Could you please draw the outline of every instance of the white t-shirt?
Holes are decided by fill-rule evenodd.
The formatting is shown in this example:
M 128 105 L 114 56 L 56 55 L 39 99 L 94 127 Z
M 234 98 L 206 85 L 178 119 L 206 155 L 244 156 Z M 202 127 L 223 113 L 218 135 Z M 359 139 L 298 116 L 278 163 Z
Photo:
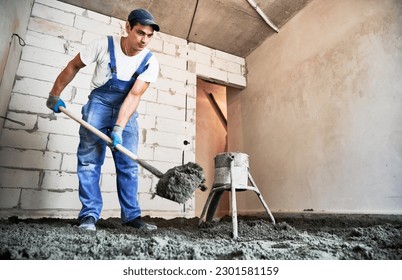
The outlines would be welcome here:
M 110 69 L 109 70 L 110 57 L 108 45 L 108 40 L 106 36 L 93 40 L 80 54 L 80 58 L 86 66 L 96 61 L 96 65 L 91 84 L 91 89 L 97 88 L 105 84 L 112 76 Z M 123 52 L 120 45 L 120 37 L 113 36 L 114 48 L 117 72 L 117 79 L 125 81 L 129 81 L 139 66 L 146 55 L 150 50 L 146 48 L 136 55 L 134 56 L 126 56 Z M 156 82 L 159 72 L 159 64 L 154 54 L 152 55 L 148 62 L 149 65 L 147 70 L 140 74 L 137 79 L 147 82 L 153 83 Z

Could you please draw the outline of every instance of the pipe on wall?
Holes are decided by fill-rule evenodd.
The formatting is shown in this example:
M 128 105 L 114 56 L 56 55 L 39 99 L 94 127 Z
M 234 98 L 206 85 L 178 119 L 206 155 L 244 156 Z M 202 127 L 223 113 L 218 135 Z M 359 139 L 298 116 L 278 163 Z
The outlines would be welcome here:
M 254 0 L 247 0 L 248 2 L 257 12 L 264 20 L 268 25 L 278 33 L 279 32 L 278 27 L 275 26 L 275 25 L 267 16 L 257 4 Z

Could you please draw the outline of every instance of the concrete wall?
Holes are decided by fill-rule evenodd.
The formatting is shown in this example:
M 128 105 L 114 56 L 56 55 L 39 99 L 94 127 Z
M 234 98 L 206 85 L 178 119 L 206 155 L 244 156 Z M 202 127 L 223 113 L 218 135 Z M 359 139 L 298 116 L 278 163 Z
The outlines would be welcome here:
M 19 18 L 22 22 L 29 19 L 26 41 L 27 45 L 23 49 L 7 113 L 7 117 L 26 123 L 25 127 L 6 120 L 0 139 L 0 217 L 15 215 L 23 217 L 49 216 L 64 217 L 76 217 L 81 206 L 78 199 L 78 183 L 76 173 L 76 150 L 78 143 L 78 124 L 62 114 L 54 114 L 45 105 L 46 99 L 54 81 L 61 70 L 84 46 L 99 35 L 121 35 L 124 29 L 125 21 L 106 16 L 53 0 L 36 0 L 33 6 L 32 13 L 27 19 Z M 195 140 L 196 82 L 199 76 L 240 88 L 246 85 L 244 59 L 161 33 L 156 33 L 150 45 L 161 65 L 159 80 L 156 84 L 152 84 L 144 96 L 139 108 L 140 141 L 139 156 L 163 172 L 182 163 L 182 155 L 184 149 L 184 162 L 195 161 Z M 159 197 L 150 198 L 158 179 L 145 170 L 140 170 L 139 201 L 145 215 L 168 217 L 185 216 L 194 216 L 194 198 L 184 206 Z M 89 87 L 93 66 L 88 66 L 81 71 L 61 95 L 69 110 L 78 115 L 90 92 Z M 115 171 L 111 154 L 109 151 L 102 172 L 101 185 L 104 201 L 102 217 L 119 216 L 120 210 L 115 189 Z M 183 145 L 183 139 L 189 139 L 190 147 Z
M 229 118 L 229 150 L 242 150 L 250 155 L 250 171 L 272 211 L 299 212 L 307 210 L 319 212 L 372 213 L 402 213 L 402 1 L 396 0 L 340 0 L 336 1 L 315 0 L 247 58 L 248 87 L 239 93 L 229 94 L 228 106 Z M 263 211 L 255 195 L 245 193 L 239 200 L 239 207 L 245 212 Z
M 12 0 L 2 0 L 0 3 L 0 81 L 0 116 L 5 117 L 7 112 L 7 108 L 10 98 L 12 89 L 15 79 L 15 74 L 17 70 L 22 48 L 21 43 L 23 44 L 15 34 L 21 37 L 22 39 L 25 38 L 29 15 L 30 15 L 33 3 L 33 0 L 14 1 Z M 1 134 L 4 122 L 4 118 L 0 118 L 0 134 Z

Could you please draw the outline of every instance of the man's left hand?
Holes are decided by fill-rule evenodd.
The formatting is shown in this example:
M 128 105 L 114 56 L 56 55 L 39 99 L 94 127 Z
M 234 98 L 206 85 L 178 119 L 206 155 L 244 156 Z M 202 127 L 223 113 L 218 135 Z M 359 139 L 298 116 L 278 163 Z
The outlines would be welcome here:
M 122 126 L 116 125 L 115 125 L 111 134 L 112 142 L 113 140 L 112 147 L 115 148 L 118 144 L 122 145 L 123 144 L 123 140 L 122 135 L 124 128 Z

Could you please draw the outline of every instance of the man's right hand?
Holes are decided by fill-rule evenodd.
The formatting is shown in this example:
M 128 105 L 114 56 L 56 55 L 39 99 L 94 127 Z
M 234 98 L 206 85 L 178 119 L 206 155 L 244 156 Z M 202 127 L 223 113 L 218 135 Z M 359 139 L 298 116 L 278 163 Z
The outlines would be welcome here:
M 66 106 L 62 99 L 58 96 L 53 96 L 49 94 L 49 96 L 47 100 L 46 105 L 48 108 L 52 110 L 56 113 L 60 113 L 59 107 L 61 106 L 65 108 L 66 108 Z

